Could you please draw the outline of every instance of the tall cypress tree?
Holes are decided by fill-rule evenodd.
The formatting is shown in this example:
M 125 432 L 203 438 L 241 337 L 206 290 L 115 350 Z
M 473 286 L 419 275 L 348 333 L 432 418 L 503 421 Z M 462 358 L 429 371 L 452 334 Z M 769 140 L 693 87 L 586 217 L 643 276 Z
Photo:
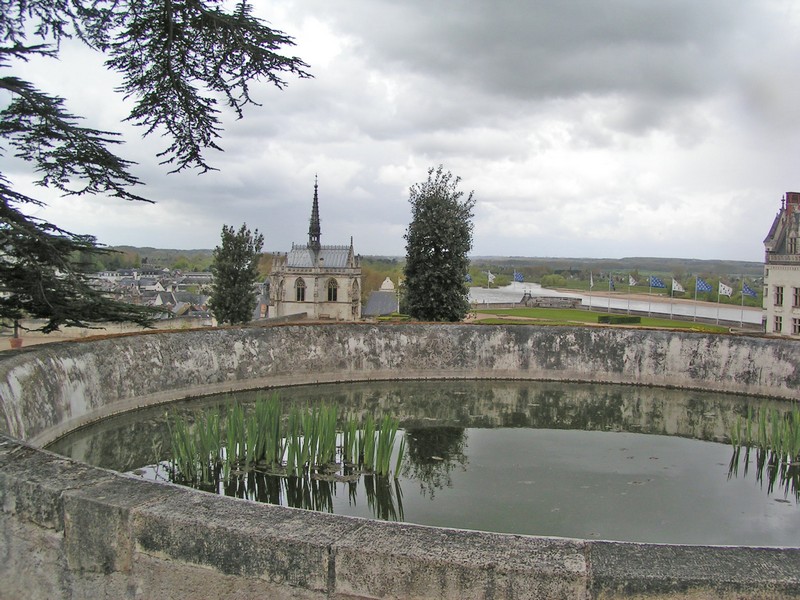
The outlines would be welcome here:
M 264 237 L 256 229 L 252 234 L 244 223 L 237 233 L 234 228 L 223 225 L 221 237 L 221 246 L 216 247 L 213 253 L 213 263 L 211 268 L 214 278 L 212 289 L 211 308 L 219 324 L 242 324 L 251 321 L 257 294 L 254 287 L 258 274 L 258 266 Z
M 429 321 L 461 321 L 469 310 L 468 291 L 466 280 L 469 264 L 468 254 L 472 247 L 472 210 L 475 204 L 472 191 L 465 199 L 463 193 L 457 189 L 460 180 L 440 165 L 437 169 L 429 168 L 427 181 L 410 187 L 410 200 L 412 208 L 412 220 L 405 235 L 406 243 L 406 259 L 404 289 L 405 310 L 414 318 Z

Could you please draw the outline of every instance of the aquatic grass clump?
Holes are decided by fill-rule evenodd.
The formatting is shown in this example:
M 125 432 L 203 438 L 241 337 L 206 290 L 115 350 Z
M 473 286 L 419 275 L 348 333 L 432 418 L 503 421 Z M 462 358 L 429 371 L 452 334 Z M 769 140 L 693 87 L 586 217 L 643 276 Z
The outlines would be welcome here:
M 377 421 L 368 413 L 362 427 L 355 416 L 347 416 L 340 429 L 337 407 L 326 405 L 305 409 L 295 406 L 284 416 L 277 395 L 268 399 L 258 398 L 252 411 L 248 412 L 238 403 L 230 404 L 223 419 L 217 410 L 200 414 L 192 425 L 187 419 L 174 415 L 169 421 L 172 455 L 170 463 L 174 481 L 195 485 L 226 487 L 232 477 L 251 472 L 258 472 L 274 476 L 302 477 L 309 474 L 313 478 L 337 473 L 340 468 L 386 477 L 390 476 L 393 456 L 395 478 L 399 472 L 403 458 L 405 443 L 401 442 L 399 451 L 394 448 L 400 421 L 389 416 Z
M 777 483 L 783 489 L 785 497 L 792 493 L 800 503 L 800 409 L 796 404 L 788 413 L 782 413 L 774 408 L 767 408 L 760 410 L 754 415 L 750 406 L 746 418 L 739 417 L 729 433 L 730 440 L 733 447 L 733 453 L 729 466 L 729 477 L 738 476 L 743 448 L 744 452 L 743 473 L 746 477 L 750 464 L 751 452 L 755 450 L 756 479 L 762 484 L 766 478 L 768 495 L 774 492 Z
M 172 469 L 179 472 L 185 481 L 209 485 L 217 478 L 221 461 L 224 455 L 223 448 L 220 442 L 220 419 L 218 410 L 200 415 L 192 427 L 185 420 L 175 419 L 172 424 L 168 423 L 171 441 L 172 459 Z

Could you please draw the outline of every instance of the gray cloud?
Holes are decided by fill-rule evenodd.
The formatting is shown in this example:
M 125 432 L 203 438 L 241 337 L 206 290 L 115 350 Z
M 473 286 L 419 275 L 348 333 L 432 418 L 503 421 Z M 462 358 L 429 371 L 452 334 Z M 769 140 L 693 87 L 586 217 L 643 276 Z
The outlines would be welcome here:
M 242 121 L 226 116 L 222 152 L 209 155 L 218 173 L 169 175 L 153 156 L 165 145 L 157 136 L 142 140 L 138 130 L 118 123 L 129 108 L 111 91 L 118 82 L 89 51 L 67 44 L 60 63 L 39 60 L 27 71 L 45 90 L 68 97 L 70 110 L 85 115 L 90 126 L 121 131 L 126 141 L 122 154 L 139 162 L 135 172 L 148 184 L 142 191 L 159 202 L 155 207 L 121 206 L 109 199 L 63 200 L 51 195 L 44 215 L 72 230 L 95 234 L 104 242 L 173 247 L 214 247 L 222 225 L 245 222 L 265 233 L 267 249 L 280 250 L 305 239 L 315 176 L 319 177 L 324 243 L 348 243 L 352 234 L 359 253 L 402 254 L 409 215 L 408 186 L 425 179 L 427 167 L 441 164 L 463 178 L 463 189 L 476 191 L 475 252 L 481 254 L 601 256 L 656 255 L 760 259 L 763 240 L 783 192 L 800 189 L 796 158 L 799 154 L 800 43 L 795 35 L 800 17 L 792 2 L 771 1 L 641 2 L 637 0 L 463 3 L 311 0 L 256 6 L 265 18 L 297 39 L 295 53 L 310 63 L 315 79 L 291 81 L 283 92 L 261 83 L 253 87 L 262 107 L 249 107 Z M 22 165 L 12 164 L 15 179 L 27 186 L 31 178 Z

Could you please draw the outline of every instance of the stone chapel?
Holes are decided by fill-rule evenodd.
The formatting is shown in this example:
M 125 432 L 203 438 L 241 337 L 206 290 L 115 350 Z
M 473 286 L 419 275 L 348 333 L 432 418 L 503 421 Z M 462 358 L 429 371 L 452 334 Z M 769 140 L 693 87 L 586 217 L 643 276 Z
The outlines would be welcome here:
M 271 316 L 280 317 L 305 313 L 309 319 L 328 319 L 342 321 L 358 321 L 361 317 L 361 274 L 360 257 L 355 255 L 352 236 L 349 245 L 322 245 L 319 211 L 318 184 L 315 179 L 313 202 L 307 244 L 293 244 L 289 253 L 275 255 L 270 276 L 270 292 Z

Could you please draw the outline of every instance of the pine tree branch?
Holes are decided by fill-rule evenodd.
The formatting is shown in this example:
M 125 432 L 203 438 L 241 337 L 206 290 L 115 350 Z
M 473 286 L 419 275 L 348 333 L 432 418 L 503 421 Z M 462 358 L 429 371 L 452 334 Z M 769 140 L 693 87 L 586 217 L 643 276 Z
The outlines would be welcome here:
M 15 156 L 34 164 L 36 171 L 42 174 L 39 185 L 55 187 L 69 195 L 105 193 L 128 200 L 149 201 L 143 197 L 132 193 L 126 188 L 141 184 L 140 180 L 127 170 L 135 163 L 120 158 L 106 148 L 106 145 L 123 143 L 116 133 L 77 126 L 77 117 L 65 111 L 63 107 L 63 99 L 42 93 L 28 82 L 16 77 L 1 77 L 0 88 L 10 93 L 13 99 L 9 105 L 0 112 L 0 138 L 5 138 L 16 151 Z M 85 183 L 81 188 L 70 188 L 71 184 L 79 179 Z
M 208 149 L 220 150 L 221 122 L 217 103 L 222 99 L 241 118 L 246 104 L 255 104 L 248 87 L 252 81 L 266 80 L 280 89 L 286 85 L 282 74 L 310 77 L 302 60 L 277 53 L 282 47 L 294 45 L 292 38 L 254 18 L 247 0 L 241 0 L 230 13 L 221 8 L 222 0 L 0 0 L 0 69 L 9 69 L 34 57 L 58 57 L 61 42 L 72 37 L 109 56 L 106 65 L 124 76 L 119 91 L 135 102 L 127 120 L 146 129 L 144 134 L 162 133 L 170 142 L 158 155 L 177 172 L 187 168 L 212 169 L 204 155 Z M 0 292 L 0 319 L 16 321 L 25 316 L 47 319 L 43 331 L 52 331 L 63 325 L 88 326 L 91 322 L 130 321 L 145 325 L 155 316 L 152 310 L 114 302 L 93 288 L 75 260 L 77 253 L 90 256 L 105 252 L 92 237 L 73 234 L 45 221 L 26 216 L 19 207 L 44 205 L 41 201 L 15 191 L 0 172 Z M 116 156 L 108 147 L 121 143 L 117 133 L 78 126 L 79 117 L 66 111 L 63 98 L 46 94 L 22 78 L 10 75 L 0 77 L 0 89 L 12 97 L 0 114 L 0 156 L 9 150 L 40 173 L 39 185 L 57 189 L 67 195 L 102 194 L 129 200 L 149 200 L 129 190 L 143 183 L 129 171 L 135 163 Z M 27 43 L 28 36 L 42 40 L 37 44 Z

